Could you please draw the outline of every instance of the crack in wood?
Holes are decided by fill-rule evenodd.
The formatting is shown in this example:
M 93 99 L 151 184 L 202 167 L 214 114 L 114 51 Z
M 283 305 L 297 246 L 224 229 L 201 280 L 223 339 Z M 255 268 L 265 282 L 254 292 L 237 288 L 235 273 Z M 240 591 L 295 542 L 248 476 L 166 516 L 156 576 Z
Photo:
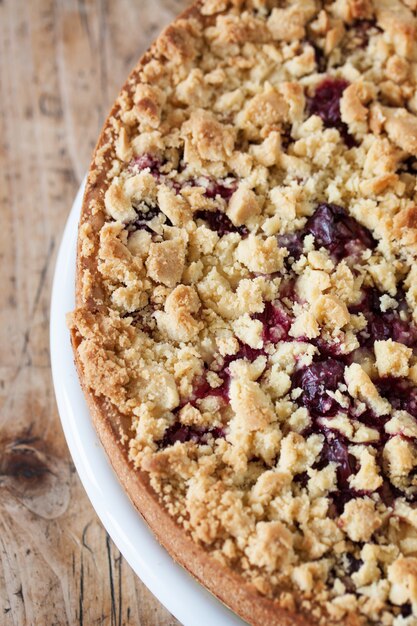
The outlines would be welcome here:
M 106 532 L 106 547 L 108 558 L 109 577 L 111 600 L 111 625 L 116 626 L 116 609 L 115 594 L 114 583 L 112 562 L 111 551 L 111 541 L 110 536 Z
M 84 614 L 84 564 L 83 551 L 81 551 L 80 577 L 80 581 L 79 604 L 79 626 L 83 626 L 84 620 L 83 622 Z

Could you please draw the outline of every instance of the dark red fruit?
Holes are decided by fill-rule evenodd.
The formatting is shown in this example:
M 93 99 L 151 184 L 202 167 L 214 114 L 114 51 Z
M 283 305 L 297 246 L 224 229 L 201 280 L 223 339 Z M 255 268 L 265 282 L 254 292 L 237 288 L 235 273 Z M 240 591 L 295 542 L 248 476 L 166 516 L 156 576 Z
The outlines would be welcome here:
M 320 336 L 315 339 L 311 340 L 306 339 L 306 341 L 309 341 L 318 348 L 321 357 L 328 357 L 335 358 L 344 362 L 347 364 L 351 364 L 351 359 L 349 355 L 341 352 L 342 350 L 342 346 L 340 342 L 335 341 L 331 343 L 325 340 Z
M 367 47 L 369 41 L 369 37 L 371 29 L 375 32 L 381 32 L 381 30 L 376 24 L 376 20 L 357 20 L 351 27 L 354 33 L 354 37 L 353 40 L 356 46 L 356 47 L 365 48 Z
M 388 400 L 394 409 L 407 411 L 411 415 L 417 419 L 417 387 L 409 379 L 401 378 L 386 377 L 377 380 L 375 383 L 381 395 Z
M 195 214 L 195 218 L 204 220 L 210 229 L 217 232 L 221 236 L 234 232 L 239 233 L 243 237 L 248 234 L 248 229 L 244 226 L 235 227 L 227 215 L 220 211 L 199 210 Z
M 343 207 L 335 204 L 322 203 L 317 208 L 313 215 L 308 219 L 304 230 L 305 234 L 311 233 L 315 239 L 315 243 L 317 247 L 325 247 L 336 260 L 340 260 L 345 257 L 350 255 L 352 251 L 352 242 L 357 243 L 356 248 L 366 249 L 375 247 L 376 243 L 369 230 L 363 226 L 347 213 Z
M 347 553 L 346 556 L 347 563 L 346 572 L 350 575 L 358 571 L 363 564 L 363 563 L 362 559 L 358 559 L 354 557 L 351 553 Z
M 263 325 L 263 339 L 264 341 L 276 343 L 280 341 L 285 341 L 288 339 L 288 335 L 292 322 L 292 320 L 288 313 L 281 307 L 266 301 L 264 311 L 261 313 L 255 314 L 253 318 L 261 321 Z
M 340 437 L 335 436 L 334 438 L 329 438 L 324 444 L 322 451 L 322 459 L 325 458 L 327 463 L 334 462 L 338 464 L 337 470 L 338 486 L 345 491 L 350 489 L 348 480 L 357 470 L 357 461 L 353 455 L 349 454 L 347 442 Z
M 297 231 L 295 232 L 277 236 L 278 246 L 281 248 L 285 247 L 289 251 L 289 256 L 297 260 L 298 260 L 301 255 L 303 251 L 303 239 L 305 235 L 304 231 Z
M 165 448 L 174 444 L 178 441 L 182 443 L 191 441 L 200 444 L 207 443 L 210 434 L 214 439 L 225 438 L 225 432 L 222 428 L 204 429 L 199 429 L 195 427 L 183 425 L 179 422 L 176 422 L 166 430 L 163 438 L 160 443 L 160 448 Z
M 384 312 L 381 311 L 380 300 L 381 293 L 376 289 L 367 289 L 363 294 L 362 300 L 356 305 L 350 307 L 350 313 L 362 313 L 365 317 L 367 321 L 367 327 L 357 335 L 361 346 L 372 348 L 375 341 L 380 340 L 386 340 L 390 338 L 409 347 L 417 347 L 417 328 L 412 321 L 411 313 L 406 302 L 404 294 L 400 291 L 397 295 L 398 303 L 398 307 Z
M 232 176 L 225 179 L 216 180 L 216 179 L 204 177 L 190 179 L 184 184 L 191 186 L 196 186 L 203 187 L 205 190 L 204 195 L 210 199 L 214 199 L 218 196 L 228 201 L 237 188 L 237 181 Z
M 161 161 L 155 156 L 149 153 L 145 153 L 136 157 L 130 162 L 130 166 L 139 169 L 139 170 L 150 169 L 151 173 L 158 173 L 161 166 Z
M 317 66 L 318 72 L 323 73 L 327 68 L 327 59 L 322 48 L 318 46 L 315 42 L 311 40 L 307 40 L 309 44 L 314 50 L 315 61 Z
M 339 384 L 343 381 L 343 377 L 345 366 L 343 362 L 333 358 L 327 358 L 326 360 L 315 362 L 308 366 L 301 369 L 296 372 L 293 378 L 293 388 L 301 388 L 303 392 L 298 400 L 299 404 L 308 408 L 311 413 L 316 416 L 332 416 L 342 407 L 328 393 L 328 391 L 336 391 Z
M 148 225 L 149 222 L 155 217 L 161 213 L 161 212 L 158 206 L 153 207 L 145 207 L 148 209 L 145 211 L 143 206 L 142 209 L 136 209 L 137 217 L 134 222 L 130 222 L 128 229 L 131 232 L 138 230 L 145 229 L 152 232 Z M 172 224 L 167 217 L 165 223 L 171 226 Z
M 308 108 L 310 115 L 318 115 L 322 120 L 326 128 L 336 128 L 340 133 L 348 147 L 355 146 L 355 139 L 349 134 L 347 125 L 341 119 L 340 104 L 340 100 L 345 89 L 349 86 L 349 82 L 339 78 L 328 77 L 321 82 L 317 87 L 313 97 L 308 98 Z
M 265 354 L 264 350 L 260 349 L 253 348 L 245 344 L 241 344 L 239 350 L 236 354 L 224 357 L 223 370 L 225 370 L 230 364 L 232 362 L 239 359 L 245 359 L 251 362 L 260 356 Z
M 236 180 L 227 185 L 221 182 L 213 180 L 209 180 L 206 190 L 205 195 L 209 198 L 213 199 L 219 196 L 228 201 L 235 191 L 237 187 Z
M 401 606 L 400 612 L 401 616 L 406 618 L 412 615 L 412 606 L 410 603 L 406 603 Z

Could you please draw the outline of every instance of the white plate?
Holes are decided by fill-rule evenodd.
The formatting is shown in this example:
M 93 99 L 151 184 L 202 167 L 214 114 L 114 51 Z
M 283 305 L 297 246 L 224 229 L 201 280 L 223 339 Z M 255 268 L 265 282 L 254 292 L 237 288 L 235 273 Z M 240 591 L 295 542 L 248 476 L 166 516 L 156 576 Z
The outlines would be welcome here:
M 104 526 L 118 548 L 132 568 L 150 590 L 178 620 L 186 626 L 241 626 L 245 623 L 225 607 L 180 567 L 158 543 L 150 530 L 130 501 L 120 485 L 95 432 L 77 377 L 67 328 L 65 322 L 65 314 L 74 308 L 74 292 L 77 228 L 84 188 L 84 182 L 78 192 L 66 225 L 56 264 L 51 301 L 50 337 L 52 372 L 57 402 L 64 433 L 75 465 L 83 485 L 94 508 Z

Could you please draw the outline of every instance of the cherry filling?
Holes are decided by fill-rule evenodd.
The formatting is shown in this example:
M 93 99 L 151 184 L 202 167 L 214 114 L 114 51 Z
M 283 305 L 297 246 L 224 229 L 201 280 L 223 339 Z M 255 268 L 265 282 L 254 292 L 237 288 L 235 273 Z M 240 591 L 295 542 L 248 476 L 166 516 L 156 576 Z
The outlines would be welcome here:
M 186 401 L 176 408 L 173 412 L 175 414 L 188 403 L 195 407 L 198 401 L 210 397 L 218 397 L 222 399 L 225 405 L 229 403 L 229 396 L 230 374 L 229 367 L 232 362 L 242 358 L 253 362 L 260 355 L 265 354 L 263 350 L 258 349 L 254 349 L 245 344 L 241 344 L 239 351 L 235 354 L 224 357 L 221 361 L 221 365 L 217 368 L 215 362 L 211 367 L 223 381 L 223 382 L 218 388 L 211 387 L 207 379 L 207 372 L 202 375 L 197 377 L 194 381 L 192 394 Z M 192 426 L 186 426 L 177 421 L 173 425 L 168 428 L 159 444 L 160 449 L 172 445 L 178 440 L 182 443 L 190 441 L 200 444 L 207 443 L 209 434 L 216 439 L 225 437 L 225 432 L 224 428 L 219 427 L 203 429 Z
M 219 196 L 225 200 L 228 201 L 236 190 L 237 186 L 236 180 L 231 180 L 230 184 L 225 184 L 225 182 L 208 179 L 205 186 L 206 188 L 205 194 L 208 198 L 213 199 Z
M 370 408 L 359 414 L 352 401 L 348 407 L 341 406 L 328 392 L 336 390 L 343 379 L 345 363 L 333 358 L 313 362 L 310 366 L 302 368 L 294 374 L 292 388 L 302 388 L 302 392 L 297 400 L 298 404 L 307 408 L 312 418 L 312 423 L 303 433 L 304 437 L 319 432 L 325 438 L 319 460 L 312 468 L 321 470 L 333 461 L 337 464 L 337 490 L 331 494 L 335 509 L 334 514 L 341 514 L 346 503 L 353 498 L 360 497 L 368 492 L 358 492 L 350 487 L 349 478 L 358 472 L 359 464 L 356 458 L 349 453 L 350 441 L 338 431 L 332 428 L 332 418 L 337 412 L 345 413 L 348 417 L 357 420 L 374 429 L 380 434 L 378 440 L 369 442 L 377 449 L 377 456 L 383 482 L 378 491 L 382 501 L 388 506 L 392 506 L 396 498 L 403 497 L 410 502 L 417 502 L 417 493 L 409 492 L 405 493 L 393 485 L 385 474 L 382 456 L 383 447 L 390 437 L 385 431 L 385 425 L 390 416 L 377 416 Z M 373 381 L 382 397 L 386 398 L 394 409 L 406 411 L 417 419 L 417 388 L 409 379 L 385 377 Z M 306 486 L 307 478 L 301 475 L 296 479 L 302 486 Z
M 265 350 L 253 348 L 246 344 L 241 343 L 239 350 L 236 354 L 224 357 L 224 361 L 221 373 L 219 374 L 222 378 L 224 374 L 228 375 L 228 368 L 231 363 L 239 359 L 245 359 L 252 362 L 261 355 L 265 355 Z
M 281 247 L 285 247 L 289 253 L 289 257 L 287 257 L 286 261 L 291 257 L 295 260 L 299 259 L 303 251 L 303 239 L 306 233 L 302 230 L 293 233 L 289 233 L 277 236 L 278 246 Z
M 217 232 L 221 236 L 234 232 L 238 233 L 244 238 L 248 233 L 248 229 L 244 226 L 235 226 L 226 214 L 220 211 L 199 210 L 195 214 L 195 218 L 204 220 L 210 229 Z
M 337 464 L 337 480 L 339 489 L 342 493 L 334 495 L 334 499 L 340 497 L 344 500 L 349 499 L 349 495 L 354 495 L 356 492 L 349 487 L 349 478 L 358 471 L 358 463 L 355 457 L 348 452 L 348 448 L 349 442 L 341 436 L 336 436 L 332 433 L 333 436 L 327 436 L 322 448 L 320 460 L 318 464 L 318 470 L 333 462 Z
M 196 186 L 204 188 L 204 194 L 207 198 L 214 199 L 219 197 L 227 201 L 229 201 L 231 197 L 237 188 L 237 181 L 234 177 L 230 176 L 223 179 L 216 179 L 205 177 L 194 178 L 187 180 L 184 184 L 184 186 Z
M 308 39 L 307 41 L 310 46 L 314 49 L 314 56 L 318 71 L 323 74 L 327 68 L 327 59 L 325 55 L 324 50 L 320 47 L 319 47 L 315 41 Z
M 313 417 L 326 416 L 334 416 L 341 408 L 338 402 L 329 395 L 328 391 L 336 391 L 339 384 L 343 381 L 345 365 L 343 362 L 333 358 L 329 358 L 314 363 L 295 372 L 293 379 L 293 388 L 302 388 L 302 393 L 297 402 L 302 406 L 305 406 Z
M 347 552 L 346 557 L 347 561 L 346 572 L 350 575 L 358 571 L 363 564 L 363 563 L 362 559 L 358 559 L 353 556 L 352 554 L 348 553 Z
M 367 327 L 358 334 L 358 340 L 361 346 L 372 348 L 375 341 L 391 339 L 410 347 L 417 347 L 417 327 L 413 324 L 411 314 L 403 294 L 399 292 L 398 306 L 396 309 L 392 309 L 382 312 L 381 307 L 380 298 L 382 294 L 376 289 L 367 289 L 364 293 L 361 301 L 356 305 L 351 306 L 349 309 L 351 313 L 362 313 L 365 317 L 367 321 Z
M 388 400 L 394 409 L 407 411 L 410 414 L 417 419 L 417 387 L 409 379 L 401 378 L 387 377 L 378 379 L 375 383 L 381 395 Z
M 263 326 L 263 331 L 262 335 L 264 341 L 275 343 L 288 340 L 288 334 L 292 323 L 292 319 L 289 314 L 285 311 L 283 307 L 275 305 L 270 302 L 266 302 L 263 312 L 253 315 L 253 318 L 262 322 Z
M 411 615 L 412 615 L 412 606 L 410 603 L 406 603 L 401 606 L 400 613 L 405 618 Z
M 308 219 L 304 229 L 305 234 L 313 234 L 317 247 L 325 247 L 337 261 L 355 252 L 359 249 L 375 248 L 376 244 L 369 230 L 364 227 L 346 212 L 344 208 L 336 204 L 322 203 L 317 208 L 313 215 Z
M 376 24 L 376 20 L 357 20 L 351 25 L 350 29 L 353 33 L 353 40 L 351 40 L 350 44 L 354 44 L 355 48 L 359 47 L 363 49 L 367 47 L 369 41 L 370 31 L 372 30 L 374 33 L 381 32 L 381 30 Z
M 144 229 L 152 233 L 152 230 L 149 226 L 149 222 L 154 218 L 160 214 L 161 212 L 158 206 L 150 207 L 143 205 L 135 209 L 137 217 L 134 221 L 129 224 L 128 229 L 130 232 Z M 166 217 L 165 224 L 172 227 L 172 222 Z
M 160 443 L 160 448 L 163 448 L 174 445 L 178 441 L 182 443 L 191 441 L 200 444 L 207 443 L 210 435 L 215 439 L 224 438 L 225 436 L 225 431 L 221 428 L 203 429 L 199 429 L 195 427 L 183 425 L 179 422 L 176 422 L 166 430 L 163 438 Z
M 159 175 L 162 163 L 160 159 L 153 155 L 149 153 L 145 153 L 139 156 L 134 157 L 130 163 L 130 167 L 137 169 L 141 171 L 145 169 L 149 169 L 151 173 L 155 175 Z
M 327 77 L 317 87 L 313 96 L 307 99 L 308 108 L 310 115 L 318 115 L 322 120 L 326 128 L 336 128 L 349 148 L 355 146 L 355 141 L 348 131 L 348 127 L 341 119 L 340 104 L 340 100 L 345 89 L 349 86 L 349 82 L 342 79 Z
M 329 203 L 320 203 L 314 213 L 308 219 L 304 227 L 296 232 L 277 236 L 278 246 L 287 248 L 290 256 L 296 260 L 302 255 L 304 237 L 310 233 L 314 236 L 316 247 L 325 247 L 337 262 L 346 257 L 356 256 L 367 249 L 372 249 L 376 248 L 376 243 L 370 231 L 351 216 L 347 212 L 344 208 L 338 205 Z
M 343 362 L 347 365 L 351 364 L 352 360 L 352 353 L 347 354 L 342 352 L 343 347 L 341 342 L 336 340 L 331 342 L 327 341 L 320 336 L 316 338 L 311 340 L 306 338 L 305 341 L 309 342 L 318 348 L 321 357 L 328 357 L 335 358 Z

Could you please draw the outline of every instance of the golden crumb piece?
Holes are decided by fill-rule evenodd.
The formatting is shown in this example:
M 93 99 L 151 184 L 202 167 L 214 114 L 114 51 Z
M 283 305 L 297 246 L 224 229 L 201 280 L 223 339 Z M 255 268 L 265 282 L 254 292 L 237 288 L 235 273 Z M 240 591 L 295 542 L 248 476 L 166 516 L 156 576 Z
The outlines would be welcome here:
M 391 477 L 403 476 L 407 476 L 411 470 L 415 467 L 417 463 L 415 445 L 411 442 L 406 440 L 400 435 L 395 435 L 388 440 L 383 449 L 383 458 L 388 464 L 389 473 Z
M 189 105 L 200 106 L 204 105 L 209 92 L 209 88 L 205 81 L 203 72 L 198 68 L 193 68 L 184 80 L 179 83 L 176 88 L 176 94 L 180 101 Z
M 281 441 L 281 452 L 279 462 L 279 466 L 280 470 L 289 471 L 294 475 L 302 472 L 313 465 L 322 448 L 323 442 L 323 438 L 318 435 L 312 435 L 307 439 L 295 432 L 291 432 Z
M 304 311 L 299 315 L 293 323 L 289 332 L 290 336 L 297 338 L 302 337 L 306 337 L 311 339 L 319 336 L 320 332 L 319 326 L 317 322 L 316 317 L 309 311 Z
M 360 83 L 356 83 L 349 85 L 344 91 L 340 102 L 341 120 L 347 124 L 364 121 L 367 119 L 368 110 L 364 105 L 368 98 L 368 94 L 366 92 L 366 88 Z
M 127 247 L 131 254 L 140 258 L 144 260 L 147 255 L 151 244 L 152 238 L 151 234 L 145 230 L 137 230 L 131 234 L 129 238 L 127 243 Z
M 262 390 L 259 384 L 253 381 L 244 381 L 240 379 L 235 379 L 231 381 L 229 394 L 231 407 L 240 425 L 250 431 L 265 428 L 272 420 L 274 416 L 273 407 L 271 401 L 268 397 Z
M 250 147 L 250 152 L 258 163 L 267 167 L 270 167 L 278 163 L 282 152 L 281 147 L 281 135 L 276 131 L 271 131 L 268 135 L 260 144 L 252 144 Z
M 302 4 L 295 4 L 286 8 L 274 8 L 272 11 L 267 23 L 274 39 L 277 40 L 291 41 L 304 38 L 305 32 L 305 23 L 314 15 L 316 8 L 313 0 L 305 0 Z
M 392 144 L 386 137 L 380 138 L 376 137 L 373 141 L 366 155 L 364 166 L 364 174 L 367 176 L 377 175 L 378 176 L 395 173 L 401 157 L 401 151 Z
M 160 121 L 162 107 L 165 101 L 165 96 L 163 91 L 158 87 L 145 84 L 138 84 L 136 88 L 134 96 L 135 108 L 135 112 L 139 121 L 152 128 L 158 128 Z
M 192 212 L 190 206 L 185 198 L 175 192 L 166 185 L 161 185 L 158 190 L 158 202 L 160 210 L 167 216 L 174 226 L 183 226 L 192 218 Z
M 294 567 L 292 574 L 292 578 L 300 588 L 303 591 L 311 592 L 315 586 L 319 581 L 323 581 L 327 578 L 329 567 L 325 560 L 321 560 L 321 561 L 306 563 Z
M 258 272 L 267 274 L 279 271 L 282 267 L 285 254 L 284 250 L 278 246 L 276 237 L 269 237 L 265 239 L 251 234 L 239 243 L 236 254 L 237 259 L 250 270 L 254 272 Z
M 391 409 L 389 402 L 380 396 L 377 389 L 366 372 L 364 370 L 358 363 L 352 363 L 351 365 L 345 368 L 345 380 L 348 387 L 349 394 L 354 398 L 359 399 L 371 407 L 377 415 L 382 415 L 389 414 Z
M 408 58 L 412 58 L 416 47 L 417 19 L 410 9 L 405 6 L 400 0 L 379 0 L 375 5 L 375 10 L 377 19 L 377 23 L 385 32 L 390 42 L 399 56 Z
M 410 65 L 407 60 L 397 55 L 392 55 L 387 61 L 386 69 L 386 73 L 387 77 L 397 83 L 401 83 L 406 79 L 410 69 Z
M 390 599 L 393 604 L 398 605 L 403 605 L 411 601 L 414 613 L 417 608 L 417 558 L 411 557 L 405 557 L 401 556 L 394 561 L 388 568 L 388 579 L 391 583 L 390 592 Z
M 392 228 L 393 235 L 405 245 L 413 246 L 417 245 L 417 206 L 410 206 L 399 211 L 395 216 L 393 220 L 393 230 Z
M 126 129 L 122 127 L 119 132 L 119 134 L 116 143 L 116 154 L 119 159 L 124 162 L 128 162 L 131 160 L 133 152 Z
M 165 331 L 169 337 L 175 341 L 189 341 L 196 336 L 202 327 L 202 323 L 196 320 L 194 316 L 200 310 L 200 302 L 197 293 L 193 287 L 190 286 L 178 285 L 171 293 L 166 300 L 165 305 L 164 312 L 159 311 L 154 313 L 161 331 Z
M 253 191 L 243 184 L 239 186 L 237 190 L 233 194 L 230 199 L 227 211 L 228 216 L 234 225 L 239 226 L 246 223 L 251 218 L 257 215 L 261 212 L 261 207 L 256 195 Z
M 375 452 L 363 445 L 349 446 L 349 453 L 353 454 L 358 459 L 360 467 L 359 471 L 355 474 L 349 477 L 348 481 L 350 488 L 360 492 L 361 490 L 371 492 L 376 491 L 383 483 L 383 478 L 381 474 L 380 469 L 375 457 Z
M 374 16 L 374 9 L 372 0 L 339 0 L 333 4 L 334 10 L 336 14 L 342 18 L 345 22 L 349 24 L 355 20 L 371 20 Z
M 359 498 L 351 500 L 345 504 L 343 515 L 340 518 L 340 526 L 347 534 L 352 541 L 369 541 L 373 533 L 381 526 L 382 522 L 380 516 L 375 507 L 375 504 L 369 497 Z
M 280 521 L 272 521 L 270 522 L 259 522 L 256 527 L 256 532 L 254 536 L 250 538 L 246 552 L 251 563 L 259 567 L 263 567 L 267 571 L 272 572 L 278 567 L 290 562 L 294 559 L 292 547 L 293 541 L 293 535 Z
M 320 325 L 328 327 L 332 329 L 340 329 L 350 322 L 350 315 L 346 305 L 341 299 L 336 296 L 330 295 L 320 295 L 313 303 L 311 307 L 311 313 Z
M 313 304 L 321 296 L 322 292 L 328 289 L 331 283 L 329 275 L 327 272 L 320 270 L 312 270 L 308 266 L 301 276 L 297 279 L 296 288 L 297 293 L 301 299 Z
M 158 39 L 157 44 L 158 49 L 168 62 L 177 65 L 191 61 L 197 53 L 196 38 L 198 34 L 195 29 L 196 23 L 185 20 L 177 20 L 175 24 L 169 25 Z
M 183 132 L 190 134 L 192 144 L 201 158 L 210 161 L 221 161 L 232 155 L 234 147 L 235 136 L 235 132 L 232 127 L 222 124 L 213 113 L 202 109 L 193 110 L 189 120 L 183 126 Z
M 185 249 L 184 242 L 180 239 L 174 239 L 157 243 L 151 243 L 149 248 L 148 257 L 146 262 L 147 272 L 149 277 L 156 282 L 161 283 L 169 287 L 174 287 L 180 281 L 184 267 L 185 261 Z
M 253 319 L 246 313 L 233 322 L 232 323 L 232 327 L 237 337 L 243 342 L 253 348 L 258 349 L 262 347 L 263 343 L 263 339 L 262 335 L 263 331 L 263 323 L 259 320 Z
M 403 344 L 396 342 L 391 339 L 381 341 L 376 341 L 374 345 L 374 349 L 376 360 L 376 365 L 380 376 L 408 377 L 409 362 L 413 352 L 411 348 L 409 348 Z
M 384 120 L 383 124 L 390 140 L 401 149 L 417 157 L 417 117 L 403 108 L 399 108 L 379 107 Z
M 385 424 L 384 429 L 388 434 L 393 435 L 402 435 L 406 437 L 417 438 L 417 423 L 415 419 L 407 412 L 403 410 L 397 410 L 393 411 L 392 418 Z
M 133 221 L 136 219 L 136 213 L 133 207 L 130 199 L 123 186 L 123 182 L 119 178 L 114 178 L 111 184 L 105 194 L 105 207 L 109 215 L 115 220 L 120 221 L 125 223 Z
M 275 124 L 281 121 L 285 121 L 288 116 L 288 105 L 282 94 L 272 87 L 268 86 L 264 91 L 256 95 L 250 100 L 241 117 L 243 124 L 252 124 L 259 127 Z

